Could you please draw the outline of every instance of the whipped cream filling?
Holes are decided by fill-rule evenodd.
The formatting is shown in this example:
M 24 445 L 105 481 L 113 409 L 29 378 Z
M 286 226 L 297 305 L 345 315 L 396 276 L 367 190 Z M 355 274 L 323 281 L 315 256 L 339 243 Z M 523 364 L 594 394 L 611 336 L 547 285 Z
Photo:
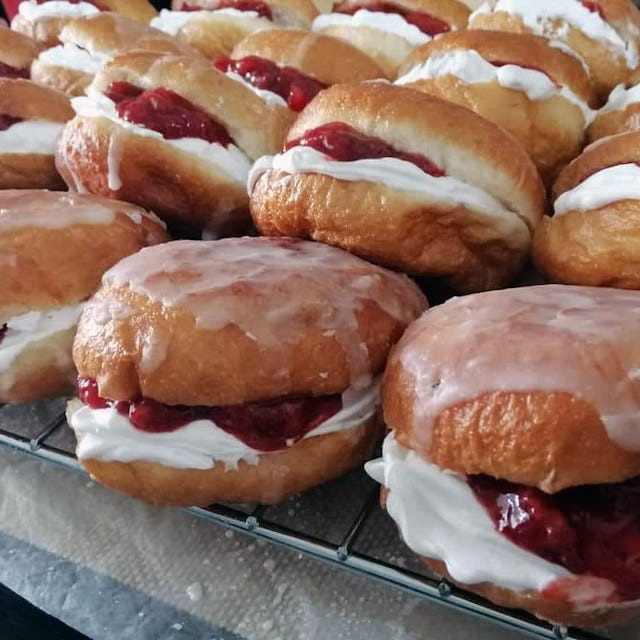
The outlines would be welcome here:
M 530 240 L 530 233 L 527 226 L 517 213 L 509 210 L 491 195 L 479 188 L 451 176 L 435 177 L 427 174 L 410 162 L 396 158 L 365 159 L 347 162 L 334 160 L 322 153 L 310 147 L 296 146 L 283 153 L 272 156 L 264 156 L 256 161 L 251 170 L 248 180 L 248 190 L 250 197 L 260 176 L 270 170 L 286 172 L 292 175 L 306 173 L 318 173 L 346 181 L 365 181 L 384 185 L 389 188 L 426 194 L 430 200 L 449 207 L 465 206 L 479 218 L 489 221 L 506 237 L 511 238 L 516 246 L 526 246 Z
M 574 188 L 563 193 L 554 201 L 554 216 L 559 216 L 575 210 L 594 210 L 616 202 L 629 199 L 634 200 L 640 200 L 640 167 L 634 163 L 629 163 L 609 167 L 593 174 Z
M 245 154 L 236 146 L 231 144 L 226 147 L 217 143 L 211 143 L 203 139 L 190 137 L 169 140 L 164 138 L 161 133 L 129 122 L 119 117 L 115 103 L 93 87 L 89 87 L 86 96 L 72 98 L 71 103 L 77 115 L 92 118 L 102 117 L 107 118 L 128 131 L 137 135 L 156 138 L 182 151 L 193 155 L 215 166 L 226 173 L 231 179 L 240 184 L 245 183 L 252 164 Z M 110 179 L 113 184 L 118 184 L 120 180 L 118 176 L 113 175 Z
M 28 0 L 21 3 L 18 10 L 19 14 L 27 20 L 34 21 L 44 18 L 71 17 L 70 18 L 90 16 L 100 12 L 94 5 L 87 2 L 70 3 L 63 0 L 50 0 L 39 5 L 35 0 Z
M 0 153 L 53 155 L 55 151 L 57 138 L 65 125 L 63 123 L 40 120 L 25 120 L 14 124 L 4 130 L 0 131 Z
M 68 416 L 70 424 L 78 437 L 77 456 L 79 460 L 94 459 L 105 461 L 131 462 L 142 460 L 153 462 L 180 469 L 211 469 L 218 461 L 225 464 L 227 469 L 236 469 L 240 460 L 253 465 L 258 464 L 260 456 L 270 454 L 253 449 L 231 434 L 223 430 L 210 420 L 197 420 L 171 432 L 161 433 L 148 433 L 134 427 L 128 418 L 113 408 L 93 409 L 76 400 L 69 402 Z M 358 427 L 366 419 L 373 415 L 379 404 L 379 380 L 360 391 L 352 386 L 342 394 L 343 409 L 305 435 L 303 439 Z
M 273 28 L 273 24 L 266 18 L 261 17 L 256 11 L 242 11 L 232 8 L 220 8 L 222 9 L 197 11 L 174 11 L 162 9 L 159 14 L 150 21 L 150 26 L 160 30 L 175 37 L 180 32 L 189 21 L 206 17 L 224 17 L 241 20 L 244 22 L 250 21 L 253 28 L 247 30 L 256 30 L 260 28 L 267 29 Z
M 74 327 L 77 323 L 83 308 L 83 303 L 42 311 L 31 311 L 9 319 L 6 323 L 7 331 L 3 339 L 0 343 L 0 373 L 6 372 L 14 361 L 25 348 L 31 344 L 54 334 Z
M 458 49 L 436 53 L 425 61 L 417 65 L 397 80 L 396 84 L 406 84 L 423 79 L 430 79 L 450 75 L 455 77 L 465 84 L 470 84 L 496 82 L 504 88 L 522 92 L 532 101 L 544 100 L 560 95 L 580 109 L 586 124 L 591 124 L 596 114 L 583 99 L 578 96 L 568 87 L 556 85 L 552 79 L 543 72 L 512 64 L 496 67 L 474 50 Z
M 632 42 L 626 42 L 614 28 L 601 17 L 597 11 L 591 11 L 578 0 L 537 0 L 533 2 L 529 0 L 498 0 L 493 7 L 488 3 L 483 4 L 470 17 L 469 21 L 471 25 L 474 18 L 478 14 L 503 11 L 516 16 L 535 34 L 548 37 L 561 38 L 566 36 L 566 30 L 559 29 L 551 23 L 556 20 L 562 20 L 582 32 L 590 38 L 607 44 L 610 49 L 619 51 L 621 56 L 625 58 L 627 66 L 632 69 L 638 65 L 638 51 L 636 45 Z
M 271 91 L 258 88 L 254 86 L 243 78 L 241 75 L 231 71 L 226 71 L 225 75 L 237 82 L 242 84 L 249 89 L 268 104 L 288 108 L 287 102 L 278 94 Z
M 107 55 L 94 52 L 90 52 L 72 43 L 65 43 L 46 50 L 39 55 L 37 60 L 41 63 L 49 65 L 61 67 L 82 72 L 87 74 L 94 75 L 99 71 L 104 64 L 110 61 L 111 57 Z
M 364 9 L 360 9 L 352 15 L 339 13 L 321 14 L 314 19 L 312 26 L 312 31 L 319 32 L 333 26 L 360 27 L 367 27 L 395 34 L 414 46 L 418 46 L 431 40 L 430 36 L 424 33 L 414 25 L 408 22 L 399 14 L 371 11 Z
M 573 576 L 564 567 L 550 562 L 516 545 L 496 530 L 493 522 L 470 488 L 464 477 L 441 469 L 427 461 L 416 453 L 399 445 L 392 432 L 384 440 L 382 458 L 367 463 L 364 467 L 370 476 L 388 489 L 386 510 L 398 527 L 403 539 L 410 549 L 419 555 L 443 561 L 454 580 L 470 585 L 488 582 L 507 589 L 522 590 L 541 590 L 556 580 Z
M 606 104 L 598 111 L 598 114 L 605 114 L 613 111 L 622 110 L 631 105 L 640 102 L 640 84 L 628 88 L 627 89 L 623 83 L 614 88 L 610 94 Z

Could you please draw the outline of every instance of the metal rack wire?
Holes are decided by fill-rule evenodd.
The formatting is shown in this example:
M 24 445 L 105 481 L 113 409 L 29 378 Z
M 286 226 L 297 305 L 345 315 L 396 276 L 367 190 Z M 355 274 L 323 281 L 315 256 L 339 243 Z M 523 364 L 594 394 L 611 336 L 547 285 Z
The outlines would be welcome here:
M 331 509 L 332 519 L 307 517 L 303 513 L 291 523 L 292 508 L 241 505 L 235 506 L 215 505 L 205 508 L 192 507 L 187 510 L 197 516 L 295 550 L 338 567 L 349 570 L 469 614 L 484 618 L 504 627 L 517 630 L 531 637 L 561 640 L 601 640 L 608 637 L 595 632 L 550 625 L 521 612 L 501 608 L 453 586 L 431 574 L 406 550 L 393 531 L 394 550 L 384 549 L 372 553 L 371 541 L 379 540 L 381 528 L 392 526 L 378 507 L 378 487 L 360 471 L 348 479 L 342 479 L 304 495 L 299 499 L 306 501 L 307 515 L 320 511 L 338 495 L 350 494 L 348 508 L 342 512 Z M 71 430 L 66 428 L 66 419 L 61 404 L 45 403 L 43 412 L 32 414 L 0 405 L 0 444 L 34 455 L 50 462 L 83 472 L 74 454 L 74 442 Z M 34 415 L 44 421 L 33 425 Z M 14 412 L 7 418 L 7 411 Z

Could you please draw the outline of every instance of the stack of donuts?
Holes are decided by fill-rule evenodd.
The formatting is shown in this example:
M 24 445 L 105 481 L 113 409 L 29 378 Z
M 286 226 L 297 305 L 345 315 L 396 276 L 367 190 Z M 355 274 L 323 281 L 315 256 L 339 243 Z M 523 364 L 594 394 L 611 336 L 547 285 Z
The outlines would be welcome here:
M 390 0 L 180 0 L 159 13 L 145 0 L 25 0 L 15 7 L 10 28 L 0 26 L 0 403 L 22 403 L 59 395 L 76 396 L 68 403 L 68 423 L 77 436 L 77 457 L 97 482 L 153 504 L 206 505 L 216 501 L 273 504 L 361 466 L 381 485 L 381 502 L 407 544 L 434 572 L 486 598 L 562 624 L 595 625 L 622 622 L 640 613 L 640 342 L 635 333 L 640 315 L 640 12 L 630 0 Z M 429 310 L 427 299 L 440 300 L 459 295 Z M 383 438 L 382 457 L 369 460 Z

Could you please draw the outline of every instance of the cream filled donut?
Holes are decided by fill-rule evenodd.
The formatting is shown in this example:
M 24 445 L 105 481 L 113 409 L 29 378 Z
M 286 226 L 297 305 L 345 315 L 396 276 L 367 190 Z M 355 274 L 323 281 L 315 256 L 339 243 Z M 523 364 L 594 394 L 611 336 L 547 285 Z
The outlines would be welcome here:
M 0 25 L 0 78 L 8 78 L 12 79 L 23 78 L 29 78 L 30 74 L 30 66 L 32 61 L 39 53 L 41 46 L 29 37 L 11 30 L 4 26 Z
M 560 174 L 553 188 L 553 216 L 544 218 L 534 238 L 534 259 L 538 268 L 552 281 L 565 283 L 640 289 L 640 165 L 640 130 L 604 138 L 592 144 Z
M 69 20 L 97 15 L 101 11 L 115 12 L 143 23 L 147 23 L 158 13 L 147 0 L 46 0 L 42 3 L 35 0 L 25 0 L 18 6 L 18 13 L 11 22 L 11 28 L 51 47 L 55 46 L 59 41 L 60 31 Z
M 97 72 L 116 55 L 132 49 L 154 51 L 188 55 L 197 55 L 188 46 L 169 36 L 140 22 L 116 13 L 102 12 L 88 17 L 69 20 L 62 29 L 59 36 L 61 44 L 43 51 L 34 61 L 31 70 L 32 79 L 38 83 L 50 86 L 73 96 L 83 95 Z
M 69 404 L 69 421 L 78 439 L 77 457 L 97 481 L 154 504 L 205 505 L 218 501 L 273 503 L 335 477 L 366 460 L 381 432 L 378 415 L 378 379 L 390 348 L 406 327 L 427 305 L 418 288 L 405 277 L 371 265 L 339 249 L 293 239 L 235 238 L 212 242 L 180 241 L 145 250 L 120 262 L 104 275 L 101 289 L 84 308 L 74 346 L 74 358 L 79 374 L 79 400 Z
M 57 140 L 65 124 L 74 115 L 67 96 L 59 92 L 23 79 L 0 79 L 0 189 L 15 188 L 46 188 L 58 190 L 65 186 L 55 167 L 54 157 Z
M 69 188 L 126 200 L 148 208 L 169 221 L 189 224 L 221 232 L 248 220 L 246 181 L 253 159 L 278 149 L 292 120 L 288 107 L 265 102 L 249 88 L 219 72 L 205 57 L 165 55 L 153 52 L 134 51 L 117 57 L 99 72 L 88 89 L 88 96 L 73 98 L 72 103 L 77 115 L 64 130 L 58 146 L 57 165 Z
M 263 234 L 309 238 L 341 247 L 377 263 L 416 274 L 444 277 L 461 292 L 502 286 L 517 274 L 528 252 L 532 233 L 541 216 L 545 198 L 544 189 L 533 164 L 519 144 L 502 129 L 468 110 L 414 90 L 384 83 L 365 83 L 358 85 L 336 85 L 320 93 L 298 117 L 280 154 L 260 159 L 252 169 L 249 181 L 253 222 Z
M 384 443 L 382 459 L 367 464 L 367 471 L 383 485 L 382 497 L 405 542 L 437 573 L 501 605 L 520 608 L 557 623 L 588 626 L 624 621 L 640 613 L 640 572 L 634 559 L 640 534 L 638 487 L 640 483 L 639 382 L 640 349 L 636 334 L 640 312 L 640 293 L 598 288 L 545 285 L 498 291 L 457 298 L 431 310 L 410 327 L 391 354 L 381 387 L 385 420 L 392 431 Z
M 338 39 L 293 29 L 281 29 L 269 31 L 259 31 L 248 36 L 236 46 L 229 57 L 220 58 L 214 61 L 214 66 L 231 78 L 246 85 L 265 101 L 288 107 L 294 113 L 301 111 L 320 91 L 331 85 L 353 81 L 363 81 L 381 78 L 385 75 L 380 67 L 362 51 Z
M 603 102 L 615 86 L 625 80 L 629 72 L 638 65 L 638 46 L 640 42 L 640 12 L 631 0 L 599 0 L 595 1 L 571 0 L 492 0 L 480 6 L 469 18 L 470 29 L 484 29 L 533 34 L 546 37 L 553 42 L 570 47 L 588 66 L 594 90 Z
M 587 74 L 577 58 L 549 44 L 546 39 L 526 34 L 514 34 L 503 32 L 469 30 L 447 33 L 415 50 L 400 67 L 397 83 L 417 89 L 464 106 L 503 127 L 513 135 L 530 155 L 546 183 L 550 185 L 560 169 L 581 152 L 585 136 L 585 129 L 597 114 L 591 107 L 595 105 Z
M 413 49 L 431 40 L 436 35 L 453 30 L 465 28 L 470 11 L 464 3 L 457 0 L 401 0 L 390 2 L 375 0 L 344 0 L 335 5 L 331 13 L 318 16 L 311 27 L 313 31 L 340 38 L 359 48 L 376 60 L 388 77 L 395 77 L 397 67 Z
M 610 94 L 605 105 L 600 108 L 588 131 L 590 141 L 617 134 L 640 129 L 640 67 L 630 74 L 625 83 L 618 84 Z
M 167 240 L 163 224 L 154 216 L 135 206 L 94 196 L 35 190 L 2 190 L 0 194 L 0 403 L 16 403 L 70 393 L 76 376 L 71 357 L 71 348 L 77 322 L 86 301 L 97 289 L 103 273 L 122 258 L 148 245 Z
M 235 45 L 252 32 L 283 28 L 308 29 L 317 12 L 312 0 L 216 0 L 196 2 L 181 1 L 174 2 L 172 11 L 162 10 L 157 18 L 151 21 L 152 26 L 184 41 L 207 57 L 214 59 L 229 55 Z

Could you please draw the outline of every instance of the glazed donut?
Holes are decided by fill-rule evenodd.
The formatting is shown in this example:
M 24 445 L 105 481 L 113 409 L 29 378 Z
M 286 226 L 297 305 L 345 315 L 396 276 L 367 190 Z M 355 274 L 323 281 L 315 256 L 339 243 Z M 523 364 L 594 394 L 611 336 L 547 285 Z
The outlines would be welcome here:
M 216 501 L 273 503 L 332 478 L 365 461 L 380 435 L 377 376 L 381 373 L 390 347 L 427 305 L 422 293 L 408 278 L 371 265 L 339 249 L 293 239 L 233 238 L 214 242 L 178 241 L 143 251 L 124 260 L 105 274 L 101 288 L 82 313 L 73 351 L 79 374 L 79 400 L 69 404 L 69 419 L 78 439 L 77 457 L 98 482 L 155 504 L 206 505 Z
M 38 55 L 40 49 L 40 45 L 30 38 L 0 25 L 0 78 L 8 78 L 12 79 L 21 78 L 29 78 L 31 61 Z
M 74 2 L 66 0 L 46 0 L 40 4 L 37 0 L 25 0 L 19 5 L 18 13 L 11 22 L 11 28 L 51 47 L 59 43 L 59 33 L 69 20 L 94 15 L 102 11 L 109 11 L 119 13 L 127 17 L 146 24 L 158 13 L 147 0 L 94 0 L 81 0 Z
M 67 96 L 59 92 L 23 79 L 0 79 L 0 189 L 23 188 L 47 188 L 55 190 L 65 189 L 65 185 L 55 167 L 54 157 L 56 141 L 66 122 L 74 116 Z
M 640 572 L 634 560 L 640 525 L 637 504 L 640 469 L 640 439 L 638 435 L 640 347 L 636 338 L 640 305 L 640 293 L 598 288 L 545 285 L 484 293 L 454 299 L 427 312 L 409 328 L 389 358 L 382 385 L 384 419 L 392 431 L 384 443 L 382 459 L 367 464 L 367 472 L 384 485 L 382 497 L 406 544 L 433 569 L 461 586 L 505 606 L 522 608 L 555 623 L 592 626 L 619 622 L 639 614 Z
M 640 129 L 640 68 L 636 68 L 629 76 L 624 84 L 617 85 L 610 94 L 605 105 L 599 109 L 593 122 L 588 130 L 588 138 L 592 142 L 601 138 L 621 133 Z
M 461 0 L 395 0 L 391 2 L 382 2 L 378 0 L 343 0 L 335 5 L 332 13 L 318 16 L 312 26 L 312 30 L 342 39 L 362 50 L 376 60 L 388 77 L 395 77 L 398 66 L 414 48 L 429 41 L 438 34 L 452 30 L 465 29 L 470 10 Z
M 220 232 L 248 220 L 246 182 L 252 159 L 278 149 L 294 116 L 287 107 L 266 102 L 247 87 L 215 69 L 209 61 L 202 57 L 165 55 L 153 52 L 135 51 L 118 56 L 98 73 L 88 89 L 88 96 L 73 98 L 72 103 L 77 115 L 64 130 L 58 145 L 57 164 L 59 171 L 72 190 L 82 190 L 131 202 L 152 210 L 169 221 L 186 223 Z
M 492 0 L 485 3 L 472 14 L 469 20 L 469 29 L 483 29 L 534 34 L 546 37 L 552 41 L 552 45 L 563 49 L 570 48 L 578 58 L 584 62 L 589 70 L 593 88 L 601 101 L 605 101 L 609 93 L 617 84 L 625 81 L 629 71 L 638 65 L 638 46 L 640 42 L 640 12 L 632 0 L 599 0 L 591 2 L 579 0 Z
M 516 275 L 528 253 L 532 232 L 541 216 L 545 200 L 544 188 L 533 164 L 517 142 L 502 129 L 466 109 L 413 90 L 384 83 L 365 83 L 358 85 L 335 85 L 320 93 L 296 119 L 282 154 L 260 159 L 252 169 L 249 179 L 250 207 L 255 225 L 265 235 L 298 236 L 336 245 L 378 263 L 415 274 L 445 277 L 455 289 L 465 292 L 502 286 Z
M 198 55 L 195 51 L 176 39 L 133 19 L 111 12 L 102 12 L 88 17 L 69 20 L 61 30 L 59 37 L 61 44 L 43 51 L 32 64 L 31 71 L 32 79 L 37 82 L 55 88 L 72 96 L 84 95 L 87 87 L 104 64 L 117 55 L 132 49 L 164 52 L 187 55 Z
M 90 195 L 59 193 L 37 190 L 0 190 L 0 403 L 17 403 L 71 393 L 76 375 L 71 359 L 71 348 L 77 322 L 85 300 L 98 288 L 102 273 L 121 259 L 145 246 L 166 240 L 163 224 L 154 216 L 135 206 Z
M 312 0 L 206 0 L 199 2 L 180 1 L 173 3 L 174 11 L 162 10 L 157 18 L 151 21 L 152 26 L 180 39 L 209 58 L 216 59 L 230 54 L 234 46 L 250 33 L 278 28 L 308 29 L 317 13 Z
M 384 73 L 376 63 L 364 53 L 345 42 L 334 38 L 291 29 L 254 32 L 236 45 L 230 56 L 214 60 L 215 67 L 232 78 L 248 86 L 264 99 L 289 108 L 293 112 L 300 112 L 317 93 L 330 85 L 353 81 L 364 81 L 383 77 Z
M 550 45 L 546 39 L 527 34 L 472 30 L 446 33 L 415 50 L 400 67 L 397 83 L 417 89 L 464 106 L 503 127 L 519 141 L 532 158 L 545 182 L 550 186 L 560 169 L 581 152 L 585 136 L 585 128 L 593 119 L 596 113 L 590 108 L 595 104 L 587 73 L 576 58 Z
M 640 142 L 640 130 L 604 138 L 592 144 L 561 173 L 553 188 L 554 216 L 544 218 L 534 237 L 534 261 L 539 270 L 552 281 L 562 283 L 640 289 Z

